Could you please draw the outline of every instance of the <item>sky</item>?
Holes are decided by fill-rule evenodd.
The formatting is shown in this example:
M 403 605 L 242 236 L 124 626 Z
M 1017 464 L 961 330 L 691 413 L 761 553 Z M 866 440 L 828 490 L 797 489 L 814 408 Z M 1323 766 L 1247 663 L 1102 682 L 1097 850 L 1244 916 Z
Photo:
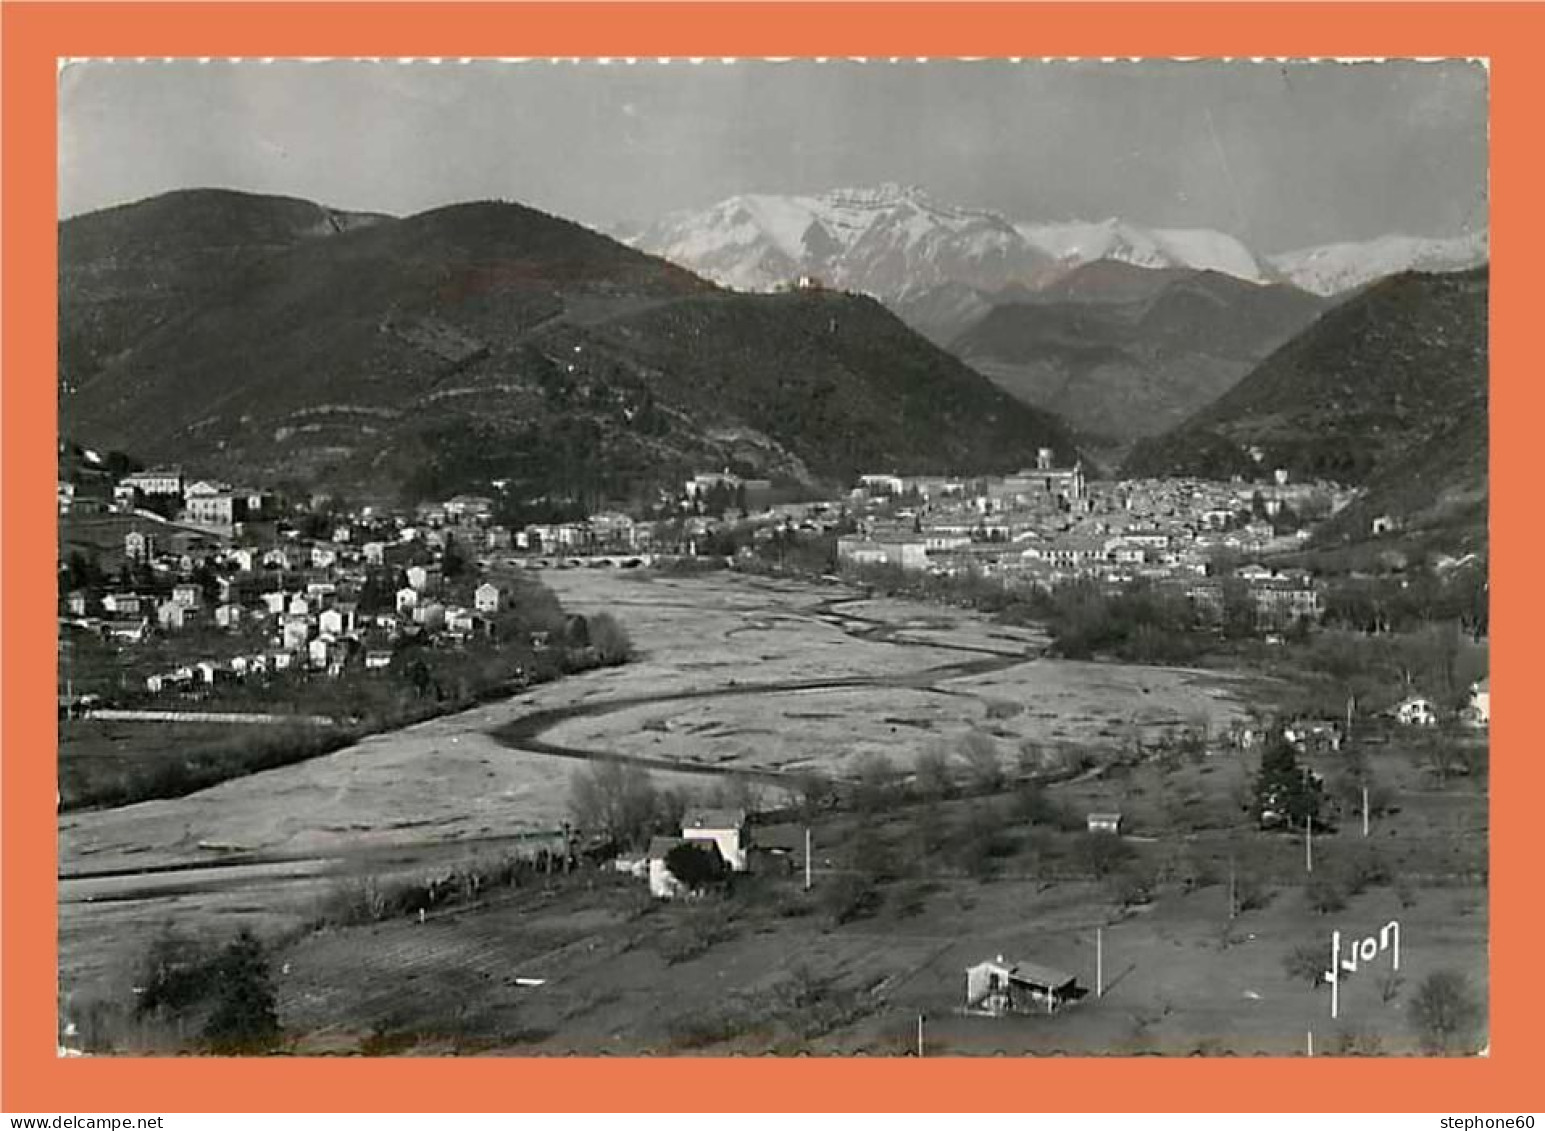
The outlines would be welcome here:
M 181 188 L 214 186 L 306 198 L 340 208 L 404 215 L 465 200 L 510 199 L 603 229 L 647 224 L 672 211 L 701 208 L 741 192 L 806 193 L 891 182 L 921 187 L 946 204 L 991 209 L 1026 223 L 1118 217 L 1146 226 L 1215 228 L 1236 235 L 1262 254 L 1390 234 L 1455 236 L 1487 227 L 1487 74 L 1483 63 L 1461 61 L 1308 62 L 791 61 L 261 62 L 74 61 L 60 69 L 59 212 L 65 217 Z

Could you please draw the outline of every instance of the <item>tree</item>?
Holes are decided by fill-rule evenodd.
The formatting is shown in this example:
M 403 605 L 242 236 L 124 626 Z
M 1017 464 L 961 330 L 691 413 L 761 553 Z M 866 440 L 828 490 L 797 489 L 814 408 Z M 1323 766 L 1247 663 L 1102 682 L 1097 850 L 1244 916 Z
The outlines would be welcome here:
M 1418 987 L 1409 1005 L 1409 1016 L 1425 1051 L 1435 1054 L 1464 1053 L 1474 1051 L 1484 1016 L 1484 1007 L 1463 973 L 1450 969 L 1440 969 L 1427 976 Z
M 1256 813 L 1263 827 L 1302 828 L 1311 820 L 1318 825 L 1322 786 L 1300 767 L 1293 746 L 1278 733 L 1273 735 L 1263 753 L 1255 790 Z
M 633 646 L 629 635 L 617 619 L 609 613 L 602 612 L 589 618 L 588 627 L 590 644 L 595 648 L 601 661 L 608 665 L 618 665 L 626 662 L 633 656 Z
M 213 987 L 217 976 L 212 952 L 196 940 L 176 932 L 168 925 L 151 942 L 137 976 L 135 1011 L 137 1015 L 167 1017 L 176 1016 L 204 999 Z
M 872 752 L 863 756 L 857 767 L 857 798 L 860 808 L 872 812 L 881 810 L 891 801 L 899 776 L 892 762 L 883 754 Z
M 1003 771 L 996 742 L 988 736 L 978 731 L 972 730 L 963 736 L 959 745 L 959 751 L 969 766 L 974 786 L 984 792 L 993 792 L 1001 786 L 1003 781 Z
M 204 1031 L 214 1051 L 228 1055 L 250 1054 L 270 1050 L 280 1037 L 276 995 L 270 976 L 267 957 L 261 942 L 244 927 L 220 957 L 218 998 Z
M 669 850 L 665 858 L 665 864 L 671 875 L 691 890 L 698 890 L 724 879 L 728 869 L 715 844 L 711 842 L 685 841 Z
M 1222 583 L 1223 626 L 1225 635 L 1231 638 L 1245 638 L 1253 635 L 1257 628 L 1257 611 L 1254 599 L 1247 582 L 1235 577 L 1228 577 Z
M 652 779 L 646 770 L 634 764 L 604 759 L 574 772 L 571 778 L 570 809 L 576 825 L 585 831 L 601 832 L 622 843 L 639 843 L 654 827 L 657 815 L 657 800 Z
M 802 815 L 807 820 L 829 806 L 835 795 L 833 784 L 826 776 L 814 769 L 807 769 L 796 774 L 794 780 Z

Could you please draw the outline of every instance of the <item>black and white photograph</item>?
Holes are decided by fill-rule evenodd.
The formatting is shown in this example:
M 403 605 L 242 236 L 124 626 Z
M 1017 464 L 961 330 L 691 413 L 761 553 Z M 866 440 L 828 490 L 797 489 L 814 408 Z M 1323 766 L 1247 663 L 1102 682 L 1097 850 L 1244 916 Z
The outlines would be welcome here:
M 1463 1057 L 1489 1052 L 1488 63 L 1483 59 L 82 59 L 58 63 L 58 1055 L 71 1056 Z

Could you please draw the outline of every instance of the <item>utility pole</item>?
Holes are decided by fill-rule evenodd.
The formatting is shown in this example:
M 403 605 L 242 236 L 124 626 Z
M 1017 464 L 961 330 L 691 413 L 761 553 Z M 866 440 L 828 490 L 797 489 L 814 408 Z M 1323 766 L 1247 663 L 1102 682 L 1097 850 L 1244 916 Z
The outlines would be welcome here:
M 1307 1056 L 1311 1058 L 1314 1056 L 1314 1047 L 1312 1030 L 1308 1030 L 1306 1035 L 1307 1037 L 1307 1042 L 1306 1046 L 1307 1050 Z
M 1312 794 L 1308 767 L 1304 766 L 1304 773 L 1306 807 L 1305 822 L 1305 831 L 1306 873 L 1311 875 L 1313 869 L 1312 846 L 1312 826 L 1313 814 L 1311 802 Z
M 1369 837 L 1369 789 L 1365 784 L 1362 788 L 1362 834 L 1364 838 Z
M 917 1056 L 921 1059 L 924 1055 L 924 1016 L 921 1012 L 918 1016 L 917 1029 Z
M 1103 998 L 1103 929 L 1097 927 L 1097 968 L 1096 981 L 1097 999 Z
M 805 831 L 805 866 L 804 889 L 807 892 L 811 890 L 812 882 L 812 840 L 810 828 L 807 824 Z

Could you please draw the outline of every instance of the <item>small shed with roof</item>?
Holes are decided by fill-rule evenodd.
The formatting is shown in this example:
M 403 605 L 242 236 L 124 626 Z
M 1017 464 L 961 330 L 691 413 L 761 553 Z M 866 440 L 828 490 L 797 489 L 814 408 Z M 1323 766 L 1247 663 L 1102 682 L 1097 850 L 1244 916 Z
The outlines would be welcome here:
M 1007 962 L 1002 954 L 966 969 L 966 1012 L 998 1016 L 1013 1013 L 1051 1013 L 1084 995 L 1078 986 L 1076 976 L 1057 969 L 1026 961 Z

